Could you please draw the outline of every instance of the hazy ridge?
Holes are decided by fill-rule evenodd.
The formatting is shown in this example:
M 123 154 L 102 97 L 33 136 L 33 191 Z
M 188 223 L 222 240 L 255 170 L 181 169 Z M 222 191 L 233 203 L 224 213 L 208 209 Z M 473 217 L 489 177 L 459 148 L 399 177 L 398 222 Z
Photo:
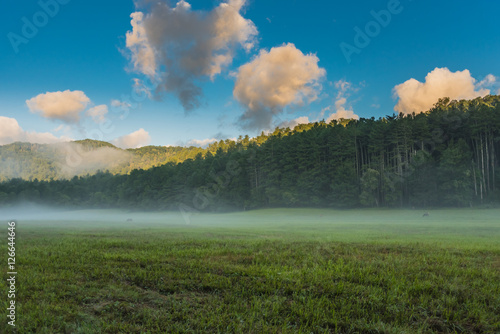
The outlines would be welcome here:
M 135 149 L 121 149 L 107 142 L 88 139 L 66 143 L 46 144 L 39 144 L 20 142 L 0 146 L 0 182 L 14 178 L 20 178 L 26 180 L 50 180 L 69 179 L 75 176 L 93 175 L 100 171 L 108 171 L 113 174 L 126 174 L 135 169 L 146 169 L 171 162 L 178 163 L 190 158 L 194 158 L 197 154 L 205 154 L 207 149 L 195 147 L 180 147 L 148 146 Z

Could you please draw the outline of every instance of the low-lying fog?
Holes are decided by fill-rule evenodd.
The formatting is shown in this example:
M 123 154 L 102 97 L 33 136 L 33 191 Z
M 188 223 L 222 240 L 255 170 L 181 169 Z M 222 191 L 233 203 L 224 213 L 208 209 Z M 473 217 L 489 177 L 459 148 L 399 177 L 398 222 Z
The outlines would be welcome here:
M 151 213 L 139 212 L 128 212 L 125 210 L 103 209 L 99 210 L 92 209 L 72 209 L 74 210 L 46 207 L 34 204 L 24 204 L 13 207 L 0 208 L 0 219 L 6 221 L 13 220 L 24 223 L 42 225 L 47 225 L 53 223 L 58 223 L 72 225 L 78 224 L 83 226 L 87 223 L 111 224 L 116 227 L 136 224 L 161 223 L 168 223 L 168 225 L 177 224 L 190 224 L 190 220 L 184 221 L 181 212 L 155 212 Z
M 157 212 L 142 212 L 113 209 L 93 210 L 70 210 L 50 208 L 32 204 L 24 204 L 14 207 L 0 208 L 0 220 L 6 222 L 10 220 L 17 220 L 20 231 L 23 226 L 34 231 L 39 228 L 73 230 L 77 231 L 107 229 L 158 229 L 159 233 L 180 228 L 190 235 L 203 234 L 218 236 L 218 232 L 249 236 L 270 236 L 308 238 L 358 242 L 400 240 L 407 242 L 436 241 L 449 240 L 454 242 L 471 241 L 482 243 L 486 241 L 500 243 L 500 210 L 496 209 L 485 210 L 469 209 L 415 210 L 378 210 L 374 209 L 354 210 L 310 209 L 306 208 L 280 209 L 267 209 L 251 211 L 226 213 L 194 213 L 177 211 Z
M 133 237 L 143 233 L 148 233 L 152 236 L 164 237 L 170 233 L 181 233 L 182 237 L 218 239 L 222 238 L 251 239 L 274 239 L 298 241 L 362 242 L 431 243 L 442 247 L 460 244 L 482 249 L 500 244 L 500 210 L 454 209 L 430 210 L 426 216 L 426 210 L 379 210 L 373 209 L 359 210 L 342 210 L 301 208 L 285 209 L 270 209 L 225 213 L 199 213 L 175 211 L 159 212 L 141 212 L 111 209 L 103 210 L 73 210 L 55 209 L 29 204 L 0 209 L 0 220 L 6 222 L 10 220 L 17 220 L 17 233 L 56 233 L 60 232 L 74 234 L 89 232 L 116 233 L 121 238 Z M 7 223 L 4 230 L 0 233 L 7 232 Z

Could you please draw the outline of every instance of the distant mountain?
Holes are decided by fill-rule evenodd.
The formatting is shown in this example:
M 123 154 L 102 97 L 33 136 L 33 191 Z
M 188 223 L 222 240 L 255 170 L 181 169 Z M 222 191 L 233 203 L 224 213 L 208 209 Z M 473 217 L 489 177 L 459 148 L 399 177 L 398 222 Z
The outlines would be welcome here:
M 46 144 L 37 144 L 18 142 L 6 145 L 0 146 L 0 182 L 14 178 L 21 178 L 25 180 L 48 180 L 69 179 L 75 176 L 93 175 L 100 171 L 107 170 L 114 174 L 126 174 L 135 169 L 147 169 L 165 164 L 170 162 L 177 163 L 194 158 L 199 154 L 205 155 L 210 148 L 205 149 L 197 147 L 175 147 L 149 146 L 136 149 L 123 150 L 107 142 L 88 139 L 66 143 Z

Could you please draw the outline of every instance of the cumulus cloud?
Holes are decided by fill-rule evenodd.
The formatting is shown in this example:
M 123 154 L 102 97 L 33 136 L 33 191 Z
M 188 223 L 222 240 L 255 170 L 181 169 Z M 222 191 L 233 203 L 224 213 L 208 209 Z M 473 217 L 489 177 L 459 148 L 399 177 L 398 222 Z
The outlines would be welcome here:
M 172 8 L 167 1 L 150 2 L 145 0 L 140 2 L 145 8 L 145 12 L 138 11 L 131 14 L 131 19 L 132 30 L 126 33 L 126 45 L 131 55 L 131 60 L 134 70 L 148 76 L 150 80 L 157 83 L 156 94 L 164 91 L 175 94 L 187 111 L 199 106 L 202 92 L 197 82 L 208 78 L 213 79 L 232 63 L 236 49 L 241 48 L 248 51 L 252 49 L 256 42 L 257 29 L 252 21 L 244 18 L 240 13 L 247 0 L 226 0 L 210 11 L 194 11 L 188 2 L 181 0 Z
M 482 97 L 490 94 L 490 89 L 483 88 L 494 83 L 496 79 L 493 75 L 488 75 L 481 83 L 476 84 L 476 79 L 472 77 L 468 69 L 462 71 L 452 72 L 447 68 L 435 68 L 432 72 L 428 73 L 423 83 L 413 78 L 393 88 L 394 97 L 400 99 L 393 110 L 402 113 L 422 112 L 429 109 L 441 98 L 448 97 L 455 100 L 464 99 L 472 99 L 478 97 Z
M 107 105 L 100 105 L 93 107 L 86 111 L 86 115 L 91 117 L 95 123 L 103 123 L 105 120 L 105 116 L 108 112 L 108 109 Z
M 348 106 L 347 99 L 352 92 L 356 92 L 358 89 L 354 87 L 350 82 L 344 80 L 340 80 L 335 83 L 335 87 L 338 91 L 335 102 L 334 107 L 329 107 L 325 108 L 322 112 L 328 111 L 332 112 L 326 120 L 327 124 L 333 120 L 348 119 L 359 119 L 359 116 L 354 113 L 352 106 Z
M 16 119 L 7 117 L 0 116 L 0 145 L 4 145 L 9 144 L 15 142 L 26 142 L 43 144 L 52 143 L 72 140 L 67 137 L 57 137 L 50 133 L 46 132 L 45 133 L 31 132 L 26 131 L 21 128 Z
M 301 105 L 315 101 L 321 89 L 320 80 L 325 76 L 326 71 L 318 66 L 319 58 L 313 54 L 304 55 L 294 44 L 290 43 L 279 47 L 274 47 L 269 51 L 261 50 L 258 56 L 248 63 L 240 67 L 236 75 L 236 82 L 233 93 L 234 97 L 247 109 L 240 118 L 243 127 L 254 129 L 264 129 L 270 127 L 273 116 L 280 114 L 285 106 L 292 104 Z
M 136 148 L 141 147 L 147 145 L 151 142 L 151 138 L 148 132 L 142 128 L 125 136 L 123 136 L 115 139 L 110 142 L 118 147 L 126 149 L 127 148 Z
M 81 91 L 75 91 L 65 90 L 67 91 L 48 92 L 44 94 L 40 94 L 26 101 L 26 103 L 31 112 L 38 113 L 43 117 L 55 120 L 60 120 L 67 123 L 77 123 L 80 118 L 80 114 L 87 106 L 90 102 L 90 99 Z

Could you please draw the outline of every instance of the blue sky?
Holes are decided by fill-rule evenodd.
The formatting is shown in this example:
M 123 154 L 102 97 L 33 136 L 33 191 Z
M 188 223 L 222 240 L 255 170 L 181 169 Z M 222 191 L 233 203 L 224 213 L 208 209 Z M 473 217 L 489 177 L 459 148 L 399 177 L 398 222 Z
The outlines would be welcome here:
M 130 1 L 51 0 L 26 2 L 6 1 L 0 22 L 0 123 L 0 145 L 16 140 L 39 142 L 90 137 L 114 142 L 124 147 L 146 145 L 181 145 L 206 143 L 214 139 L 234 138 L 247 133 L 251 136 L 278 125 L 294 125 L 298 122 L 341 117 L 379 117 L 394 113 L 395 105 L 402 112 L 420 111 L 436 98 L 433 94 L 446 94 L 458 99 L 499 93 L 500 28 L 494 14 L 500 12 L 500 3 L 489 1 L 430 2 L 425 0 L 339 1 L 230 0 L 231 4 L 244 4 L 237 12 L 226 14 L 243 18 L 245 24 L 229 27 L 234 35 L 228 44 L 210 49 L 206 55 L 223 54 L 231 59 L 212 78 L 205 72 L 213 68 L 206 67 L 190 71 L 175 63 L 186 55 L 179 50 L 197 43 L 219 41 L 212 33 L 182 25 L 174 33 L 169 22 L 158 21 L 148 26 L 147 19 L 161 16 L 159 8 Z M 126 45 L 128 32 L 133 32 L 130 15 L 135 12 L 143 12 L 147 41 L 137 46 L 152 46 L 156 55 L 155 74 L 150 76 L 134 64 L 134 51 Z M 197 108 L 185 111 L 175 87 L 156 91 L 175 72 L 203 91 Z M 70 117 L 62 117 L 63 109 L 47 109 L 47 103 L 65 103 L 53 100 L 64 94 L 33 100 L 41 94 L 67 92 L 68 98 L 74 98 L 77 90 L 89 99 Z M 190 5 L 202 27 L 211 27 L 205 18 L 222 2 L 191 0 Z M 366 34 L 367 23 L 373 30 L 367 46 L 356 44 L 356 27 Z M 148 83 L 151 98 L 134 93 L 134 78 Z M 387 24 L 377 23 L 371 11 L 388 13 L 389 7 L 394 9 Z M 23 32 L 26 20 L 33 24 L 38 19 L 37 32 L 27 36 Z M 341 48 L 341 43 L 357 48 L 348 62 Z M 175 15 L 176 2 L 165 2 L 163 14 Z M 107 106 L 106 111 L 92 119 L 88 110 L 98 106 Z M 394 88 L 412 78 L 421 82 L 422 88 L 408 83 L 393 95 Z M 46 14 L 41 3 L 59 6 L 52 17 Z M 271 97 L 269 90 L 251 86 L 265 83 L 276 89 Z M 113 108 L 112 100 L 128 103 L 125 109 Z M 176 49 L 169 46 L 173 40 L 183 46 Z M 269 72 L 270 77 L 263 81 L 257 76 Z M 194 41 L 179 42 L 183 38 L 196 37 Z M 251 64 L 246 74 L 239 67 Z M 169 54 L 161 59 L 160 51 Z M 154 43 L 152 35 L 162 41 Z M 186 53 L 196 58 L 200 54 Z M 244 47 L 250 41 L 253 47 Z

